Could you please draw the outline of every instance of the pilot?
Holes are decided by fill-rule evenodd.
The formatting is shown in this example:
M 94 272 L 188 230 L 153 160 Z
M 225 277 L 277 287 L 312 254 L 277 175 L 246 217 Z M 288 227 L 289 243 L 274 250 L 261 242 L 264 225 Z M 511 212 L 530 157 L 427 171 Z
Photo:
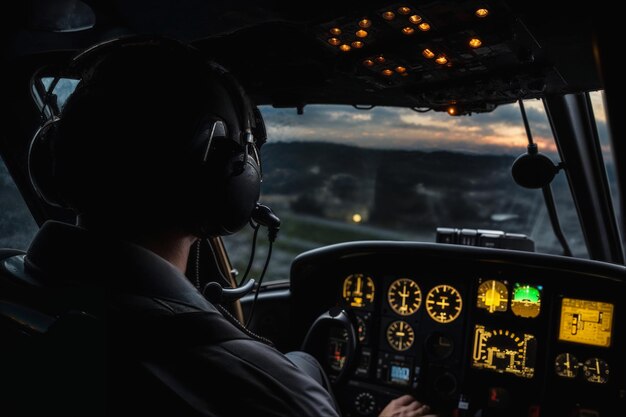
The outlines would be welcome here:
M 42 128 L 36 146 L 50 150 L 47 168 L 31 167 L 33 182 L 47 201 L 72 209 L 77 214 L 77 226 L 50 221 L 41 228 L 26 256 L 26 269 L 42 278 L 61 296 L 62 310 L 79 312 L 66 331 L 57 330 L 61 353 L 50 362 L 47 376 L 32 378 L 28 383 L 46 385 L 48 399 L 22 404 L 64 414 L 250 416 L 339 416 L 319 365 L 307 354 L 285 355 L 243 327 L 225 311 L 208 302 L 185 275 L 191 245 L 199 238 L 229 233 L 246 224 L 258 196 L 259 168 L 247 99 L 232 77 L 220 67 L 204 60 L 199 51 L 174 41 L 161 39 L 129 38 L 99 45 L 77 57 L 72 64 L 82 73 L 81 81 L 63 109 L 59 119 Z M 391 401 L 379 416 L 427 416 L 429 408 L 407 395 Z M 105 350 L 98 345 L 100 326 L 105 334 Z M 31 164 L 43 164 L 31 154 Z

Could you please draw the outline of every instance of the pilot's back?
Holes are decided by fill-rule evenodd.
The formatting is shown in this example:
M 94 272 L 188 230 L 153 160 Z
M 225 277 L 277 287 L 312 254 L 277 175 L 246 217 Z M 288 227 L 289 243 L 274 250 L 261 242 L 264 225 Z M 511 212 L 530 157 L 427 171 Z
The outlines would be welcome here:
M 38 354 L 32 370 L 22 374 L 23 383 L 29 385 L 33 378 L 38 379 L 32 386 L 45 392 L 45 401 L 20 402 L 20 412 L 31 410 L 35 414 L 128 415 L 148 415 L 155 414 L 225 416 L 263 415 L 282 416 L 337 416 L 331 397 L 317 382 L 306 376 L 280 352 L 248 332 L 231 318 L 227 318 L 201 295 L 176 268 L 150 251 L 129 243 L 111 241 L 86 230 L 59 223 L 47 223 L 37 235 L 26 256 L 26 268 L 44 280 L 53 293 L 59 295 L 66 311 L 46 342 L 45 354 Z

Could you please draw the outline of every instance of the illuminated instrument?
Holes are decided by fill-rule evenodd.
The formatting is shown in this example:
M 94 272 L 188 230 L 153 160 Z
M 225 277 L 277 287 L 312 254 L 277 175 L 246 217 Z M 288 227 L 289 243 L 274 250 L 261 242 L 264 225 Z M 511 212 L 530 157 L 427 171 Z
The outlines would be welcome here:
M 404 351 L 410 348 L 413 344 L 415 337 L 412 327 L 404 321 L 399 320 L 391 323 L 388 327 L 386 333 L 387 340 L 390 346 L 397 351 Z
M 418 285 L 413 280 L 402 278 L 393 282 L 390 286 L 388 292 L 388 302 L 393 311 L 399 315 L 406 316 L 414 314 L 420 307 L 422 299 L 422 294 Z
M 338 372 L 342 370 L 345 364 L 347 348 L 348 335 L 345 329 L 332 328 L 329 335 L 328 356 L 328 360 L 330 368 L 331 369 Z
M 566 378 L 575 378 L 578 374 L 579 369 L 580 365 L 576 357 L 568 353 L 561 353 L 556 357 L 555 362 L 555 371 L 558 376 Z
M 609 347 L 611 344 L 612 322 L 614 305 L 610 303 L 592 301 L 566 298 L 562 298 L 561 313 L 559 332 L 559 340 L 603 347 Z
M 586 380 L 589 382 L 600 384 L 604 384 L 608 382 L 609 376 L 609 368 L 608 364 L 604 360 L 597 358 L 591 358 L 586 360 L 583 364 L 583 374 Z
M 345 278 L 343 285 L 343 292 L 342 290 L 343 299 L 348 303 L 350 307 L 357 308 L 362 308 L 370 305 L 373 303 L 375 294 L 375 287 L 373 279 L 371 277 L 360 274 L 353 274 Z
M 451 323 L 459 316 L 462 310 L 462 298 L 459 292 L 453 287 L 445 284 L 443 285 L 439 285 L 430 290 L 426 298 L 426 309 L 430 317 L 434 320 L 440 323 Z
M 541 293 L 542 287 L 538 286 L 524 285 L 516 283 L 513 290 L 511 302 L 511 309 L 514 314 L 520 317 L 527 318 L 534 318 L 539 315 L 541 307 Z
M 496 280 L 489 280 L 484 282 L 478 287 L 477 296 L 477 307 L 486 310 L 490 313 L 499 312 L 503 312 L 507 310 L 508 296 L 508 290 L 505 284 Z
M 518 335 L 508 330 L 496 329 L 489 329 L 481 325 L 475 325 L 473 349 L 472 367 L 479 369 L 484 369 L 500 373 L 508 373 L 519 377 L 528 378 L 532 378 L 535 371 L 536 338 L 532 335 L 523 333 Z

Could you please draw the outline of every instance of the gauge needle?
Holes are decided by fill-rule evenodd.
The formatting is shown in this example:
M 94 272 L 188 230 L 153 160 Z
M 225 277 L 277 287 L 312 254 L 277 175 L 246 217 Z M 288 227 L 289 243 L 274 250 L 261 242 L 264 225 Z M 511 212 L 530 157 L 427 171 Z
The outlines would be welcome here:
M 406 304 L 406 299 L 409 295 L 409 294 L 406 288 L 406 283 L 403 288 L 403 292 L 399 293 L 402 299 L 402 306 L 405 306 Z
M 565 364 L 567 372 L 567 375 L 571 375 L 570 361 L 569 357 L 569 353 L 566 353 L 566 360 Z
M 595 363 L 596 361 L 596 371 L 598 375 L 600 374 L 599 363 L 599 361 L 596 357 Z
M 357 285 L 356 294 L 360 295 L 361 293 L 362 281 L 360 277 L 358 278 L 357 279 Z

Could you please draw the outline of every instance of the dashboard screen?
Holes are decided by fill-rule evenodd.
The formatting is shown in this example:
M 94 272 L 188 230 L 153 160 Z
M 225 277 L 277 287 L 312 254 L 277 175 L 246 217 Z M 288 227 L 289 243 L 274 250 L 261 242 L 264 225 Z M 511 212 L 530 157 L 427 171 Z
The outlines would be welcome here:
M 391 366 L 390 373 L 390 382 L 408 384 L 410 377 L 410 367 L 395 365 L 395 364 Z
M 561 308 L 561 314 L 559 332 L 559 340 L 589 345 L 604 347 L 609 347 L 611 344 L 612 324 L 614 305 L 610 303 L 568 298 L 563 298 Z
M 507 373 L 524 378 L 532 378 L 535 371 L 536 339 L 533 335 L 522 333 L 517 334 L 511 331 L 503 329 L 491 329 L 481 325 L 476 325 L 474 332 L 474 341 L 473 348 L 472 367 L 500 373 Z

